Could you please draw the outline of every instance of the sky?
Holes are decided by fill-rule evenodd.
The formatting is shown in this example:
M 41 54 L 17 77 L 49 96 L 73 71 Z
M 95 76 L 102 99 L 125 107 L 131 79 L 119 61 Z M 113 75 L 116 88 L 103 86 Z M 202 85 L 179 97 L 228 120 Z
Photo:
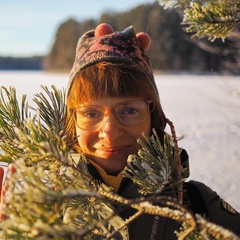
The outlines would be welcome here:
M 73 18 L 79 21 L 92 18 L 97 20 L 103 12 L 110 10 L 118 12 L 125 11 L 144 3 L 151 3 L 155 0 L 109 0 L 111 1 L 103 0 L 42 0 L 38 1 L 32 0 L 0 0 L 0 56 L 26 57 L 30 56 L 47 54 L 51 48 L 59 25 L 68 19 Z

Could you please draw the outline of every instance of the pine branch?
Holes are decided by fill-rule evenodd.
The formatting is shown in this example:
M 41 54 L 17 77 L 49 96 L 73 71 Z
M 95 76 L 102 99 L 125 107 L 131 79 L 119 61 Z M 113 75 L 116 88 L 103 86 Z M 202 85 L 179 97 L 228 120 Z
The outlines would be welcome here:
M 58 134 L 65 129 L 65 124 L 66 108 L 65 104 L 63 104 L 65 101 L 65 95 L 63 91 L 57 90 L 55 86 L 52 86 L 53 92 L 49 91 L 50 90 L 46 87 L 42 86 L 44 93 L 42 92 L 35 95 L 36 97 L 32 100 L 37 104 L 39 113 L 38 113 L 42 121 L 46 124 L 46 128 L 47 130 L 51 129 L 53 131 L 57 134 Z
M 226 37 L 230 36 L 233 31 L 240 20 L 238 15 L 240 4 L 240 0 L 199 0 L 195 1 L 189 0 L 163 0 L 159 3 L 166 8 L 179 8 L 184 11 L 182 24 L 187 26 L 183 29 L 187 32 L 192 33 L 199 38 L 207 37 L 209 40 L 213 41 L 217 38 L 220 38 L 224 41 Z
M 0 134 L 0 145 L 2 141 L 10 141 L 16 137 L 16 135 L 14 129 L 15 127 L 22 128 L 22 123 L 23 121 L 31 116 L 31 114 L 28 110 L 28 105 L 26 101 L 26 95 L 22 95 L 21 106 L 20 108 L 19 104 L 17 100 L 16 91 L 13 87 L 10 87 L 8 91 L 7 87 L 1 86 L 0 91 L 0 127 L 1 125 Z
M 169 136 L 165 135 L 164 140 L 164 145 L 162 145 L 155 131 L 149 140 L 146 136 L 144 141 L 138 140 L 141 147 L 136 155 L 129 156 L 127 168 L 125 170 L 125 176 L 132 179 L 139 187 L 139 192 L 144 195 L 153 194 L 158 194 L 167 188 L 170 188 L 177 185 L 179 183 L 179 179 L 177 178 L 177 174 L 178 154 L 174 148 L 172 144 Z
M 53 93 L 44 88 L 49 100 L 42 94 L 37 95 L 37 105 L 39 106 L 36 110 L 38 117 L 29 117 L 24 99 L 21 109 L 18 105 L 14 88 L 9 92 L 4 88 L 8 100 L 0 104 L 0 115 L 4 122 L 0 122 L 0 127 L 5 126 L 5 131 L 1 133 L 3 137 L 0 146 L 3 151 L 0 156 L 0 161 L 7 162 L 13 162 L 17 172 L 8 172 L 8 189 L 6 193 L 3 212 L 8 218 L 0 223 L 0 239 L 16 239 L 53 239 L 57 240 L 70 239 L 92 239 L 111 239 L 117 235 L 124 236 L 126 225 L 142 214 L 153 214 L 173 219 L 185 224 L 178 239 L 189 236 L 193 232 L 205 231 L 209 235 L 216 237 L 220 236 L 224 239 L 234 239 L 235 235 L 206 221 L 198 216 L 194 216 L 174 199 L 170 197 L 153 195 L 158 193 L 168 185 L 177 184 L 178 180 L 175 174 L 177 152 L 176 154 L 173 149 L 171 139 L 166 138 L 163 148 L 155 133 L 150 139 L 145 137 L 146 142 L 140 141 L 141 147 L 138 155 L 127 170 L 130 177 L 135 180 L 144 193 L 149 193 L 153 196 L 129 200 L 113 193 L 111 189 L 104 185 L 98 183 L 92 178 L 87 169 L 87 161 L 84 155 L 78 155 L 78 162 L 69 151 L 63 128 L 66 120 L 65 101 L 62 93 L 54 88 Z M 124 221 L 118 216 L 116 211 L 122 207 L 130 207 L 137 210 L 137 214 Z M 140 181 L 142 175 L 146 176 L 146 180 Z M 22 107 L 24 114 L 20 114 Z M 160 203 L 159 207 L 153 203 Z M 14 125 L 14 130 L 10 128 Z
M 197 3 L 192 2 L 189 8 L 185 9 L 184 16 L 182 24 L 185 25 L 190 25 L 185 28 L 186 32 L 195 33 L 193 36 L 200 38 L 208 37 L 209 40 L 213 41 L 217 38 L 222 38 L 223 42 L 227 36 L 229 36 L 234 27 L 237 22 L 236 18 L 235 20 L 236 6 L 225 2 L 218 3 L 212 2 L 205 3 L 204 5 Z

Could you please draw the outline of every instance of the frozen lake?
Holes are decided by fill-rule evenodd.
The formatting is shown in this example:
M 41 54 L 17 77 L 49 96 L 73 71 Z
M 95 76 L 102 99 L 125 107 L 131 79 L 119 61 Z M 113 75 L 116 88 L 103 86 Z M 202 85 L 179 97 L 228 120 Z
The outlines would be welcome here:
M 224 76 L 172 75 L 156 75 L 156 80 L 163 108 L 167 117 L 174 123 L 178 135 L 184 135 L 184 139 L 179 142 L 180 147 L 185 148 L 188 152 L 190 159 L 190 179 L 198 180 L 203 182 L 214 190 L 237 210 L 240 211 L 240 115 L 240 77 Z M 27 93 L 30 104 L 35 93 L 41 91 L 40 85 L 48 86 L 54 85 L 61 89 L 66 87 L 68 79 L 68 74 L 53 74 L 42 72 L 8 72 L 0 71 L 0 85 L 7 86 L 15 86 L 19 97 Z

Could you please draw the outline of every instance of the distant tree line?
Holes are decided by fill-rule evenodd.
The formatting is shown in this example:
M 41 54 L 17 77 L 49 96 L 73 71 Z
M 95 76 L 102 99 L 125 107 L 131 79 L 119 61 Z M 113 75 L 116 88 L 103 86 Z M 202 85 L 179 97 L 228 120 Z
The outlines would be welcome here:
M 69 19 L 60 26 L 57 32 L 55 41 L 48 55 L 44 61 L 44 68 L 48 70 L 70 69 L 74 60 L 77 41 L 82 34 L 90 29 L 94 29 L 99 23 L 104 22 L 109 23 L 116 30 L 122 30 L 131 25 L 134 26 L 137 32 L 143 31 L 148 33 L 151 37 L 152 41 L 151 46 L 148 51 L 154 69 L 164 71 L 189 71 L 197 73 L 207 72 L 228 73 L 239 73 L 239 68 L 234 67 L 234 55 L 237 49 L 233 49 L 230 41 L 223 42 L 219 38 L 212 43 L 206 39 L 192 39 L 189 34 L 185 33 L 181 24 L 181 18 L 178 12 L 172 9 L 165 10 L 156 2 L 149 4 L 140 5 L 135 8 L 125 12 L 106 12 L 102 14 L 99 20 L 90 19 L 79 22 L 74 19 Z
M 75 19 L 69 19 L 61 24 L 58 29 L 55 38 L 54 43 L 48 54 L 42 59 L 41 66 L 44 70 L 53 71 L 65 70 L 69 71 L 72 66 L 75 57 L 75 53 L 77 42 L 80 36 L 85 32 L 96 27 L 99 23 L 104 22 L 108 23 L 116 30 L 122 30 L 133 24 L 137 32 L 143 31 L 148 33 L 151 37 L 152 43 L 147 52 L 152 60 L 152 65 L 155 70 L 177 72 L 184 71 L 198 73 L 208 72 L 234 74 L 239 74 L 240 71 L 235 57 L 239 50 L 229 39 L 224 42 L 220 39 L 211 42 L 206 39 L 191 38 L 190 34 L 183 31 L 183 25 L 181 25 L 181 14 L 174 9 L 163 9 L 156 0 L 153 4 L 144 4 L 125 12 L 119 12 L 109 11 L 102 14 L 99 20 L 93 19 L 88 19 L 80 22 Z
M 0 70 L 42 70 L 43 68 L 42 64 L 43 64 L 44 57 L 42 56 L 37 56 L 35 57 L 0 57 Z

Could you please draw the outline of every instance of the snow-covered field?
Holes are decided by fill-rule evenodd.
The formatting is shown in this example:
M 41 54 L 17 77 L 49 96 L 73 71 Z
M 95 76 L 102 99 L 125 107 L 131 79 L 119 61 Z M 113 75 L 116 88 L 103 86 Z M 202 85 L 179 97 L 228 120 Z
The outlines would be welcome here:
M 190 156 L 190 170 L 191 174 L 190 178 L 203 182 L 214 190 L 240 212 L 240 108 L 240 77 L 207 75 L 203 76 L 184 74 L 186 75 L 156 75 L 156 80 L 163 108 L 167 117 L 173 121 L 178 135 L 185 137 L 179 143 L 180 147 L 185 148 Z M 34 94 L 41 91 L 40 85 L 48 86 L 55 85 L 59 88 L 65 88 L 67 84 L 68 74 L 49 74 L 42 72 L 0 72 L 0 85 L 7 86 L 15 86 L 19 97 L 23 94 L 27 94 L 30 101 L 33 98 Z

